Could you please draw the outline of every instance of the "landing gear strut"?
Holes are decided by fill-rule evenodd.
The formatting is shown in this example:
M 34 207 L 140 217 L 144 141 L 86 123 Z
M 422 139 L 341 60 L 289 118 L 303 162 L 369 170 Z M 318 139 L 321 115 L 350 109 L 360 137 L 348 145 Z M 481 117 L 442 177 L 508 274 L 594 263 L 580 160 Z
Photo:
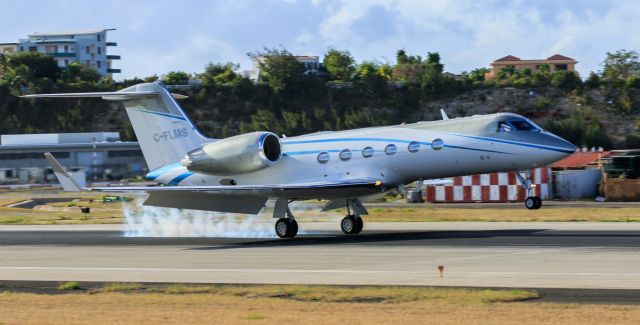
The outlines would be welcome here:
M 350 205 L 352 203 L 348 199 L 346 203 L 347 209 L 347 214 L 341 221 L 340 226 L 343 233 L 351 235 L 352 234 L 358 234 L 362 231 L 363 227 L 363 221 L 360 215 L 354 211 L 353 215 L 351 212 Z
M 292 238 L 296 236 L 298 231 L 298 225 L 291 211 L 288 206 L 289 202 L 288 199 L 278 199 L 275 204 L 273 217 L 278 219 L 275 224 L 275 231 L 277 236 L 281 238 Z
M 527 192 L 527 196 L 524 201 L 526 209 L 532 210 L 536 210 L 541 208 L 542 202 L 541 198 L 536 196 L 531 196 L 534 192 L 535 184 L 532 184 L 531 178 L 529 173 L 526 179 L 519 173 L 521 172 L 516 171 L 516 175 L 519 181 L 524 188 Z

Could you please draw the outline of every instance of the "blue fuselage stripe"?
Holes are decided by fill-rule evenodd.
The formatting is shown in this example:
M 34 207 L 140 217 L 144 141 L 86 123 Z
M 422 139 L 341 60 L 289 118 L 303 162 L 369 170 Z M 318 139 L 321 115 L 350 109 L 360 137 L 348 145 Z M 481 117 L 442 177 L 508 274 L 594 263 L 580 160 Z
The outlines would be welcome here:
M 161 176 L 163 174 L 181 166 L 181 164 L 179 163 L 175 163 L 173 164 L 167 165 L 154 170 L 150 172 L 146 175 L 146 178 L 150 180 L 154 180 Z
M 178 185 L 180 182 L 193 174 L 192 172 L 186 172 L 172 179 L 168 184 L 169 185 Z
M 148 113 L 162 116 L 186 121 L 186 118 L 182 116 L 165 113 L 153 111 L 138 109 L 137 111 L 143 112 L 144 113 Z

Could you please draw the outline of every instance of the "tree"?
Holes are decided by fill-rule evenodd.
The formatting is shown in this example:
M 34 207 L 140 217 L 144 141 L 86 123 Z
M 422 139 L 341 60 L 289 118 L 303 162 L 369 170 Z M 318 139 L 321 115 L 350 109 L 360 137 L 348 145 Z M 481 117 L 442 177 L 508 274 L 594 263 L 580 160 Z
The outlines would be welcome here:
M 172 85 L 184 85 L 188 84 L 189 80 L 192 76 L 188 73 L 183 71 L 172 71 L 168 73 L 162 79 L 165 84 Z
M 628 50 L 622 49 L 612 53 L 608 52 L 603 64 L 604 67 L 602 75 L 605 80 L 613 82 L 623 82 L 631 76 L 640 72 L 640 60 L 637 52 L 633 50 Z
M 90 67 L 83 65 L 78 62 L 71 62 L 62 72 L 61 77 L 64 81 L 68 83 L 87 82 L 97 82 L 101 79 L 101 75 L 94 69 Z
M 600 77 L 595 72 L 591 71 L 584 83 L 587 87 L 592 88 L 597 88 L 600 84 Z
M 377 63 L 370 61 L 363 61 L 358 67 L 356 73 L 356 80 L 363 86 L 365 90 L 375 93 L 381 93 L 386 85 L 386 78 L 378 73 L 379 67 Z
M 231 86 L 237 83 L 241 77 L 234 72 L 240 67 L 238 65 L 229 62 L 225 64 L 216 64 L 210 63 L 205 67 L 205 71 L 203 73 L 198 75 L 199 79 L 202 80 L 203 86 L 209 88 L 216 88 L 224 86 Z
M 274 49 L 265 48 L 263 52 L 249 53 L 249 57 L 258 65 L 260 72 L 260 78 L 259 82 L 265 82 L 277 93 L 283 91 L 287 86 L 291 86 L 301 79 L 305 71 L 304 64 L 298 61 L 290 52 L 285 49 Z
M 422 85 L 423 89 L 429 89 L 433 91 L 435 90 L 437 86 L 441 84 L 441 80 L 444 67 L 444 65 L 440 63 L 440 56 L 438 52 L 429 52 L 425 64 L 425 72 L 422 81 Z
M 22 71 L 28 71 L 29 76 L 23 76 L 33 80 L 34 79 L 47 78 L 54 81 L 59 78 L 61 70 L 55 60 L 49 55 L 37 52 L 18 52 L 7 56 L 7 62 L 9 67 L 15 69 L 21 66 L 28 68 L 28 69 Z
M 559 70 L 553 72 L 551 76 L 551 85 L 555 87 L 561 88 L 566 90 L 578 88 L 581 84 L 581 80 L 576 73 L 572 71 Z
M 352 77 L 355 71 L 355 61 L 351 55 L 349 51 L 341 51 L 334 49 L 330 49 L 326 54 L 324 58 L 324 65 L 328 72 L 330 80 L 345 81 L 349 81 Z

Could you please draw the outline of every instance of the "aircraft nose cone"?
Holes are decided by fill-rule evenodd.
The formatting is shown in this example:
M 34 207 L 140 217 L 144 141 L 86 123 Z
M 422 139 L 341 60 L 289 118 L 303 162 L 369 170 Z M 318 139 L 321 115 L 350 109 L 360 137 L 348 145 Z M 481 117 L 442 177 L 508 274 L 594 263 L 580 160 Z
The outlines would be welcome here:
M 568 141 L 554 134 L 550 133 L 548 133 L 550 145 L 559 149 L 566 155 L 570 154 L 576 151 L 577 150 L 576 146 L 571 143 Z

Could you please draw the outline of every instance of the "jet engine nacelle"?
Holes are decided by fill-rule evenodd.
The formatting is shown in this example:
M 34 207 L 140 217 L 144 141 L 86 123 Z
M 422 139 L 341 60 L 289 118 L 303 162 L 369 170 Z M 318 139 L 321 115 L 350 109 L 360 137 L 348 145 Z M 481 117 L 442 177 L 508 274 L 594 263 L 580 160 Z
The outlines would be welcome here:
M 205 144 L 200 148 L 187 153 L 186 157 L 180 163 L 191 171 L 217 175 L 229 175 L 250 173 L 263 169 L 272 165 L 279 161 L 282 155 L 281 144 L 278 136 L 270 132 L 254 132 L 235 136 Z

